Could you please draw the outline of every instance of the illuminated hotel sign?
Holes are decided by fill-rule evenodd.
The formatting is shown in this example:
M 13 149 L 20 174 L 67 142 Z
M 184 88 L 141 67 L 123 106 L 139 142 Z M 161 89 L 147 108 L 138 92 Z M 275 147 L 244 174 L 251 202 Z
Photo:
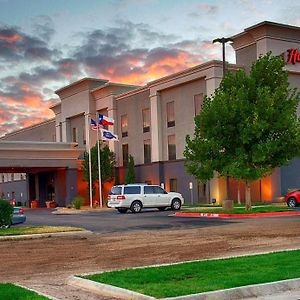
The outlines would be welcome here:
M 285 60 L 287 64 L 293 63 L 292 64 L 300 63 L 300 54 L 299 50 L 295 48 L 292 48 L 287 50 L 287 59 Z

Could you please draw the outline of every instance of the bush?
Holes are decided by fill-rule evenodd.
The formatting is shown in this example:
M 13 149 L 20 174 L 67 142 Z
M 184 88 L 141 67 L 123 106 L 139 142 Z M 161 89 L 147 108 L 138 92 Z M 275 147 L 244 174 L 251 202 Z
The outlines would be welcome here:
M 6 226 L 10 225 L 12 220 L 13 207 L 12 206 L 8 201 L 0 197 L 0 228 Z
M 77 196 L 73 198 L 72 203 L 73 207 L 75 207 L 75 209 L 80 209 L 82 205 L 84 202 L 84 198 L 81 196 Z

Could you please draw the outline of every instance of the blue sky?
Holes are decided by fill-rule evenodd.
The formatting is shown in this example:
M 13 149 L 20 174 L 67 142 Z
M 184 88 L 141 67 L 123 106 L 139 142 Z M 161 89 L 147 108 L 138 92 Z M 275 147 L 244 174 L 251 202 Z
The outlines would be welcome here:
M 109 79 L 116 82 L 140 84 L 209 60 L 221 58 L 221 50 L 219 45 L 212 45 L 211 40 L 217 37 L 228 36 L 241 32 L 245 28 L 265 20 L 300 26 L 300 1 L 263 0 L 259 1 L 238 0 L 228 1 L 209 1 L 189 0 L 183 1 L 159 0 L 88 0 L 84 1 L 74 0 L 0 0 L 0 135 L 54 116 L 48 107 L 56 101 L 55 90 L 69 83 L 85 76 Z M 228 45 L 227 57 L 230 62 L 234 62 L 234 51 Z

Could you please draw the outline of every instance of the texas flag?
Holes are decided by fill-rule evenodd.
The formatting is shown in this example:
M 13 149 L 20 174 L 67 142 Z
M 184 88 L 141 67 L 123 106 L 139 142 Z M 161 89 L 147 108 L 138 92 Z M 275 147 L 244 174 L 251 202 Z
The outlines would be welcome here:
M 99 114 L 99 124 L 104 125 L 114 125 L 114 121 L 113 119 L 108 117 L 101 114 Z
M 117 135 L 114 134 L 107 130 L 103 129 L 101 129 L 101 133 L 102 139 L 103 140 L 118 141 L 119 140 Z

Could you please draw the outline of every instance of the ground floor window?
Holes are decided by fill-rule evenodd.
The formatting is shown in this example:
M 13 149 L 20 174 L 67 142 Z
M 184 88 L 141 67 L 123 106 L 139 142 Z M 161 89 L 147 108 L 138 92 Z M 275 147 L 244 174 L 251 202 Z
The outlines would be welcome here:
M 170 192 L 177 192 L 177 180 L 176 178 L 172 178 L 169 180 Z

